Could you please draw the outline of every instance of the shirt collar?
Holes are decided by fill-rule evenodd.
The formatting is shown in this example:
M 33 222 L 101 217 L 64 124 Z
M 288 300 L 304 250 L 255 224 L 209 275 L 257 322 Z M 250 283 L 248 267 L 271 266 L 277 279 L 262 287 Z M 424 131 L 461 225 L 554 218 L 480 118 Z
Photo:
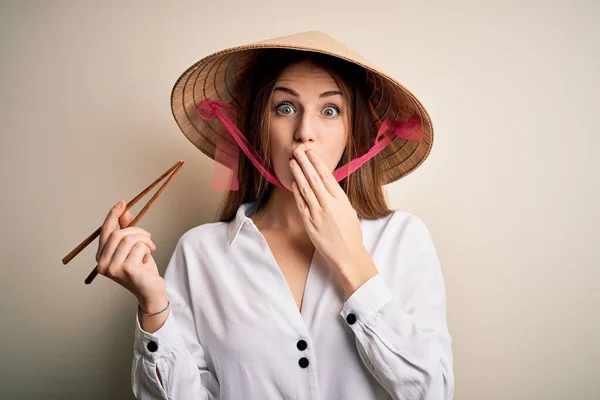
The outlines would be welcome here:
M 249 218 L 255 211 L 256 203 L 244 203 L 239 207 L 233 220 L 228 223 L 227 232 L 227 236 L 229 244 L 231 245 L 241 230 L 245 223 L 249 223 L 254 225 L 253 221 Z

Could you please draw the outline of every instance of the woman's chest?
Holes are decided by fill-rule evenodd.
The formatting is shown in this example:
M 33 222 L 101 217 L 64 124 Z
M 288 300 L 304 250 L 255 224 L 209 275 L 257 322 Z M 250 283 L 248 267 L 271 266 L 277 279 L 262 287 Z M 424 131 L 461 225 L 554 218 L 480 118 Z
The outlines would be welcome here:
M 193 291 L 193 314 L 198 316 L 195 327 L 208 359 L 217 371 L 227 371 L 244 364 L 244 369 L 251 368 L 260 374 L 277 374 L 279 369 L 298 365 L 300 358 L 314 359 L 323 354 L 322 349 L 333 352 L 337 347 L 352 346 L 351 337 L 340 313 L 342 302 L 322 257 L 317 253 L 307 261 L 307 270 L 304 278 L 298 279 L 304 284 L 301 312 L 284 272 L 269 249 L 256 246 L 245 251 L 243 257 L 231 257 L 220 260 L 220 264 L 199 283 L 195 280 Z

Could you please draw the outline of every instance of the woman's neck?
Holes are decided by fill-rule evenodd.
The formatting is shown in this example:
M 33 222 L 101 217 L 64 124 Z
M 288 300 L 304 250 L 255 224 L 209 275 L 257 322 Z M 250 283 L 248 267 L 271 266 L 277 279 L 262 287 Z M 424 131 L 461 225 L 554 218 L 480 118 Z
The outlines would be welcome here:
M 306 235 L 305 228 L 294 197 L 294 193 L 275 187 L 273 189 L 268 201 L 258 212 L 251 216 L 251 218 L 260 230 L 275 230 L 287 233 L 295 236 L 299 234 Z

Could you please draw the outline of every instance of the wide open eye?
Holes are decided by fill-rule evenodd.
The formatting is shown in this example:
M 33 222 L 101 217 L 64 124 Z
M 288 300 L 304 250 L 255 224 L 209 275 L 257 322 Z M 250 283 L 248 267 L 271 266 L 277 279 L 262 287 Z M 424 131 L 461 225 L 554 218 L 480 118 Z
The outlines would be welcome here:
M 338 116 L 340 114 L 340 110 L 337 106 L 331 105 L 330 105 L 326 107 L 325 108 L 322 113 L 325 116 L 331 118 Z
M 294 114 L 295 110 L 291 104 L 286 102 L 284 102 L 277 105 L 276 110 L 279 114 L 284 115 L 289 115 Z

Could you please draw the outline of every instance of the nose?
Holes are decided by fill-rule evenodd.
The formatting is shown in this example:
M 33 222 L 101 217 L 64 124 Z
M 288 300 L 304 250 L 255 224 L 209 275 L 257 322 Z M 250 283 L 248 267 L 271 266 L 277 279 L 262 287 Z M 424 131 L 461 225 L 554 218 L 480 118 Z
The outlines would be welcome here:
M 315 133 L 314 124 L 310 116 L 307 115 L 307 113 L 303 113 L 301 117 L 299 118 L 294 135 L 295 140 L 302 143 L 306 143 L 314 141 L 315 137 Z

